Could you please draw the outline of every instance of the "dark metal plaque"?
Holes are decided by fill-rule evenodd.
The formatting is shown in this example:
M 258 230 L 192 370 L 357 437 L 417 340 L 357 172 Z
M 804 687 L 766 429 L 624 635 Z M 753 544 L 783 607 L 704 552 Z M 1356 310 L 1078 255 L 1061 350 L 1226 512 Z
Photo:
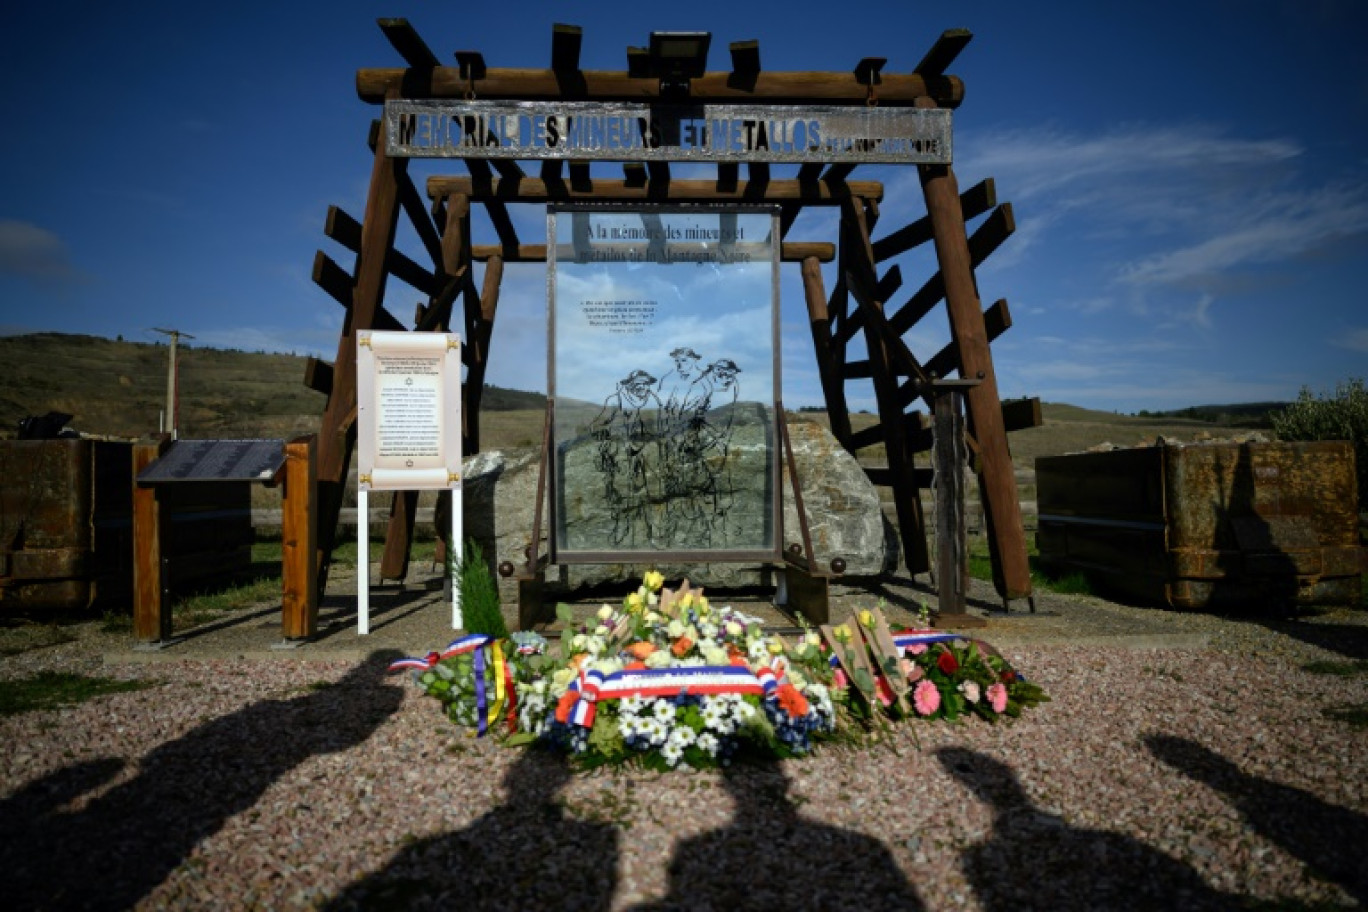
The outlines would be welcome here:
M 138 474 L 138 483 L 143 486 L 167 483 L 219 481 L 232 482 L 271 482 L 284 465 L 284 441 L 277 439 L 230 439 L 226 440 L 183 440 L 172 443 L 164 455 Z

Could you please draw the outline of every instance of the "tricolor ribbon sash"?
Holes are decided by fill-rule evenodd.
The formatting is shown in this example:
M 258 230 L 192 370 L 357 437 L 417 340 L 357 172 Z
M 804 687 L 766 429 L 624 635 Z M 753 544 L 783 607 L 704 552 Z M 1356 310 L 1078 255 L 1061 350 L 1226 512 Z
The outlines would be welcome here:
M 633 697 L 672 697 L 682 695 L 759 695 L 771 693 L 777 685 L 773 669 L 762 668 L 759 676 L 743 666 L 692 666 L 680 668 L 646 669 L 626 669 L 606 675 L 591 669 L 570 683 L 570 690 L 580 696 L 566 720 L 585 727 L 592 727 L 598 703 L 605 700 Z
M 908 647 L 915 645 L 930 645 L 935 643 L 966 639 L 963 635 L 925 630 L 892 633 L 892 641 L 900 652 L 905 652 Z
M 493 641 L 493 637 L 486 634 L 469 634 L 451 642 L 443 652 L 430 652 L 425 658 L 402 658 L 394 661 L 387 667 L 390 673 L 406 668 L 411 668 L 421 671 L 428 670 L 446 658 L 472 651 Z
M 486 693 L 484 677 L 484 649 L 475 649 L 473 655 L 473 670 L 476 693 L 476 712 L 478 732 L 478 736 L 483 736 L 487 730 L 486 709 Z

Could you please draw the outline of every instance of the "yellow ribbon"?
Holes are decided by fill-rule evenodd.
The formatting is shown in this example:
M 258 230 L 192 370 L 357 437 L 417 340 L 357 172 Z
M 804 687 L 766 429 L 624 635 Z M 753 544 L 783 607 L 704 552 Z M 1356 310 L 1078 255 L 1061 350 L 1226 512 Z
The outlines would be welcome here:
M 491 725 L 497 721 L 501 714 L 506 695 L 505 686 L 505 661 L 500 644 L 496 641 L 492 646 L 492 654 L 494 666 L 495 688 L 495 699 L 489 710 L 488 721 Z

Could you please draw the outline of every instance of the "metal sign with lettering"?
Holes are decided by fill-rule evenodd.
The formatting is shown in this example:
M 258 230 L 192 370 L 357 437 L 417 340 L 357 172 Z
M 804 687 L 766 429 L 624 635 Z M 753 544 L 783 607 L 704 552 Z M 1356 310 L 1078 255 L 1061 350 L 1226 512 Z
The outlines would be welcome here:
M 950 164 L 952 159 L 951 112 L 945 109 L 865 107 L 732 105 L 654 106 L 639 104 L 387 100 L 385 104 L 387 155 L 406 158 L 560 159 L 564 160 L 837 163 Z
M 219 440 L 181 440 L 172 443 L 161 458 L 151 464 L 138 475 L 138 484 L 142 486 L 180 482 L 227 481 L 268 483 L 273 481 L 284 464 L 284 441 L 277 439 L 223 439 Z

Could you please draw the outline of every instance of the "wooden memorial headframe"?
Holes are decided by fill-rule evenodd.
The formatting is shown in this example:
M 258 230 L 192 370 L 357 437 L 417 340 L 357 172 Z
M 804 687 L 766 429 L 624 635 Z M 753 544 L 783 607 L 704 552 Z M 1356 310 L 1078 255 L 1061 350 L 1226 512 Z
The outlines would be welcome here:
M 950 163 L 916 164 L 927 214 L 876 237 L 883 185 L 849 178 L 859 162 L 847 154 L 763 160 L 741 153 L 716 162 L 715 179 L 671 179 L 669 153 L 608 156 L 623 162 L 621 179 L 591 175 L 589 161 L 528 152 L 538 171 L 530 176 L 516 158 L 463 155 L 458 147 L 441 156 L 462 161 L 466 174 L 430 177 L 426 183 L 427 204 L 408 172 L 408 158 L 391 154 L 385 119 L 371 125 L 373 166 L 364 216 L 359 222 L 334 206 L 329 209 L 324 233 L 356 256 L 350 271 L 321 251 L 315 255 L 313 279 L 347 310 L 334 363 L 311 359 L 304 382 L 328 396 L 318 447 L 318 559 L 323 586 L 356 435 L 356 332 L 361 329 L 448 331 L 455 315 L 464 339 L 464 453 L 480 449 L 480 407 L 504 263 L 546 261 L 546 245 L 521 242 L 508 211 L 511 204 L 737 202 L 781 207 L 781 262 L 800 264 L 815 351 L 832 433 L 853 454 L 882 443 L 888 464 L 865 470 L 874 484 L 891 488 L 908 572 L 931 570 L 920 491 L 931 485 L 931 471 L 914 465 L 916 455 L 932 449 L 931 421 L 916 405 L 934 402 L 933 381 L 953 375 L 979 381 L 964 393 L 969 451 L 978 477 L 997 590 L 1006 603 L 1031 595 L 1029 568 L 1007 432 L 1041 423 L 1038 399 L 1001 403 L 989 343 L 1012 325 L 1005 299 L 983 310 L 973 271 L 1015 230 L 1011 203 L 999 204 L 991 178 L 962 192 Z M 445 66 L 405 19 L 382 19 L 378 24 L 406 66 L 357 71 L 357 92 L 368 103 L 459 99 L 547 105 L 649 105 L 652 116 L 693 106 L 788 106 L 792 111 L 872 108 L 950 111 L 963 100 L 963 82 L 945 71 L 972 37 L 966 30 L 945 31 L 910 73 L 888 74 L 881 58 L 865 58 L 850 72 L 764 72 L 756 41 L 731 44 L 731 71 L 712 72 L 698 71 L 664 71 L 645 49 L 629 48 L 626 72 L 580 70 L 580 28 L 553 26 L 550 68 L 490 69 L 476 52 L 456 52 L 457 66 Z M 406 573 L 417 495 L 405 491 L 394 498 L 380 574 L 400 580 Z M 787 233 L 804 207 L 836 207 L 840 213 L 839 242 L 788 240 Z M 924 360 L 905 341 L 913 327 L 944 301 L 951 342 Z M 854 431 L 845 390 L 852 379 L 872 381 L 879 423 Z M 929 241 L 939 268 L 907 294 L 897 258 Z M 413 287 L 424 297 L 409 325 L 381 305 L 390 275 Z M 432 263 L 417 263 L 393 246 L 402 211 Z M 485 208 L 498 243 L 473 243 L 471 205 Z M 773 161 L 799 161 L 795 177 L 772 177 Z M 827 291 L 820 264 L 835 261 L 835 286 Z M 849 357 L 851 343 L 862 334 L 867 357 Z M 970 234 L 965 225 L 986 214 Z M 529 541 L 530 560 L 541 546 Z M 474 264 L 484 263 L 479 284 Z

